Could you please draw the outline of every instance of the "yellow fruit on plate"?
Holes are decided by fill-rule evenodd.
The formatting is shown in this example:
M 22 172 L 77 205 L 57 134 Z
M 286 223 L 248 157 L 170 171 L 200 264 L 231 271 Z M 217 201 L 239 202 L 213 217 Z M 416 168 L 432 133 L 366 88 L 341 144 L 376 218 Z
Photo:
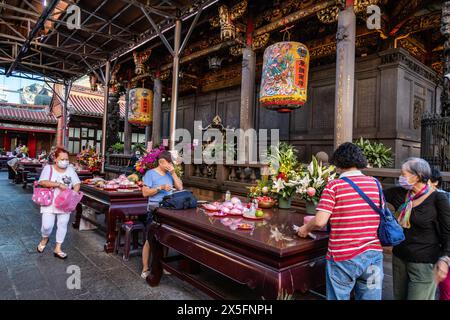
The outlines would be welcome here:
M 139 181 L 139 177 L 135 174 L 132 174 L 127 177 L 129 181 L 135 182 Z

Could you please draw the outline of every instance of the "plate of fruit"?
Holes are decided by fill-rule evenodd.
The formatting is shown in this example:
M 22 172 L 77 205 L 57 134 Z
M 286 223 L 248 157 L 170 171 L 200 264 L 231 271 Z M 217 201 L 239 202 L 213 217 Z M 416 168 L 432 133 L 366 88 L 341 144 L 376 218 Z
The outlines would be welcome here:
M 256 198 L 258 202 L 258 207 L 261 208 L 267 209 L 271 208 L 275 205 L 275 201 L 273 198 L 266 196 L 261 196 Z
M 253 230 L 254 226 L 253 224 L 245 223 L 241 223 L 237 225 L 237 229 L 242 230 Z
M 257 209 L 253 215 L 250 211 L 251 210 L 246 210 L 243 215 L 243 216 L 245 219 L 256 220 L 260 220 L 264 219 L 264 213 L 261 209 Z
M 221 209 L 221 207 L 219 203 L 205 203 L 207 204 L 203 204 L 202 207 L 204 209 L 207 211 L 213 212 L 220 211 Z

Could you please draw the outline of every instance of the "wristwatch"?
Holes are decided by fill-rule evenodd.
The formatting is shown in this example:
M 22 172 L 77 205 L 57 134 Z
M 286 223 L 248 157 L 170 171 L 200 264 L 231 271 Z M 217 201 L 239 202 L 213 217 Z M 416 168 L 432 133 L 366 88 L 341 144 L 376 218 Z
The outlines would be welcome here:
M 439 257 L 439 261 L 444 261 L 450 268 L 450 258 L 448 256 L 444 256 L 440 258 Z
M 161 187 L 159 186 L 155 189 L 159 192 L 161 191 Z

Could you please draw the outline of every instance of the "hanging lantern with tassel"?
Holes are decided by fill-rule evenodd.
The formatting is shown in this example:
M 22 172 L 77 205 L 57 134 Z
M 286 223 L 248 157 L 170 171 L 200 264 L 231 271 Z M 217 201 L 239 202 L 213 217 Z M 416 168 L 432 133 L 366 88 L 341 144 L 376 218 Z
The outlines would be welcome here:
M 129 91 L 129 108 L 128 119 L 129 123 L 139 126 L 143 127 L 148 125 L 152 123 L 153 96 L 152 90 L 144 88 L 134 88 Z
M 309 53 L 307 48 L 303 43 L 287 41 L 273 44 L 266 49 L 264 53 L 263 63 L 262 78 L 260 92 L 260 106 L 280 112 L 290 112 L 294 109 L 300 108 L 307 100 L 308 68 L 309 70 Z

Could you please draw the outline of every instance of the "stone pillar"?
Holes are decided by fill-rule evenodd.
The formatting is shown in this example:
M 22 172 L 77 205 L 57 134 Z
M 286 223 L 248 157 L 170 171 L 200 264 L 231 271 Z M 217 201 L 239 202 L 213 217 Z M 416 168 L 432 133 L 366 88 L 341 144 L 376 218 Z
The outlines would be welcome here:
M 354 98 L 354 80 L 355 58 L 355 40 L 356 18 L 352 5 L 351 5 L 340 11 L 338 19 L 338 27 L 336 35 L 337 46 L 336 47 L 336 79 L 335 102 L 334 146 L 335 149 L 341 144 L 345 142 L 351 142 L 353 139 L 353 120 Z
M 107 152 L 106 143 L 106 138 L 108 114 L 108 98 L 109 92 L 110 70 L 110 63 L 109 59 L 106 63 L 105 68 L 105 73 L 104 94 L 104 106 L 102 122 L 102 137 L 101 154 L 104 158 L 106 155 L 106 150 Z M 103 161 L 102 164 L 101 172 L 104 173 L 105 161 Z
M 254 120 L 255 98 L 255 80 L 256 58 L 255 53 L 251 46 L 247 45 L 243 50 L 242 70 L 241 91 L 240 120 L 240 128 L 244 131 L 248 129 L 254 128 Z M 247 163 L 250 152 L 250 147 L 245 140 L 245 148 L 239 148 L 239 158 L 242 159 L 245 155 L 245 160 Z
M 255 53 L 250 46 L 243 49 L 242 74 L 241 87 L 241 97 L 240 120 L 240 128 L 244 130 L 251 128 L 254 128 L 254 112 L 255 90 L 255 74 L 256 58 Z
M 176 117 L 177 115 L 178 94 L 179 78 L 180 47 L 181 45 L 180 38 L 181 40 L 181 20 L 177 19 L 175 23 L 175 28 L 174 49 L 172 77 L 172 93 L 171 100 L 170 123 L 170 150 L 174 150 L 175 144 Z
M 152 135 L 151 139 L 154 145 L 160 144 L 161 140 L 161 118 L 162 96 L 162 85 L 161 81 L 159 77 L 155 77 L 154 81 L 153 96 L 153 105 L 152 128 Z
M 108 116 L 107 120 L 106 141 L 106 152 L 108 152 L 108 149 L 114 144 L 120 141 L 119 135 L 120 115 L 120 111 L 118 102 L 119 100 L 119 93 L 116 91 L 110 91 L 108 97 Z
M 128 85 L 126 90 L 125 97 L 125 107 L 124 128 L 124 154 L 131 154 L 131 146 L 132 128 L 131 124 L 128 122 L 129 104 L 129 87 Z

